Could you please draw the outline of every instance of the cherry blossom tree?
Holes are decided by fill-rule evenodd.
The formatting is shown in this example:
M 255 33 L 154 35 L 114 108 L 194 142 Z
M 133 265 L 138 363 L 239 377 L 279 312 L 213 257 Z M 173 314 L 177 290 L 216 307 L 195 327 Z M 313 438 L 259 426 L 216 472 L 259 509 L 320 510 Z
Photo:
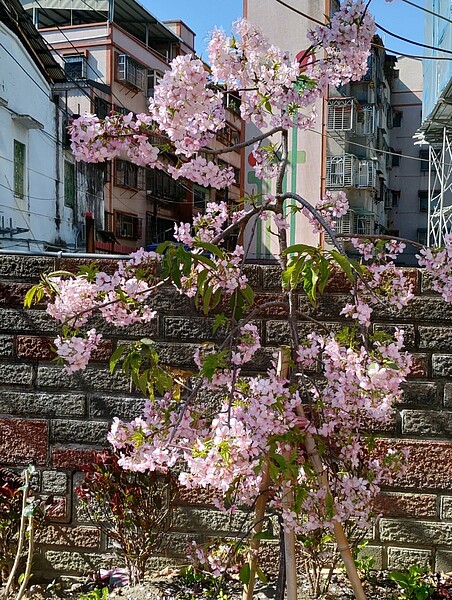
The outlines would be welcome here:
M 387 483 L 403 465 L 403 456 L 394 450 L 377 457 L 368 428 L 388 423 L 401 393 L 400 386 L 410 371 L 411 358 L 403 349 L 403 331 L 396 329 L 393 335 L 371 332 L 372 306 L 381 302 L 404 307 L 412 297 L 412 285 L 393 262 L 404 246 L 396 240 L 352 240 L 360 259 L 349 259 L 334 233 L 335 220 L 347 211 L 348 203 L 344 193 L 328 193 L 313 206 L 295 192 L 284 192 L 282 184 L 287 165 L 287 141 L 289 128 L 308 129 L 315 120 L 314 103 L 330 85 L 341 85 L 364 76 L 375 24 L 362 0 L 345 0 L 336 14 L 309 34 L 311 45 L 302 60 L 294 60 L 264 39 L 261 33 L 246 20 L 237 21 L 233 38 L 214 30 L 209 47 L 210 70 L 190 54 L 175 59 L 150 100 L 149 115 L 111 115 L 102 120 L 93 115 L 83 115 L 72 124 L 72 149 L 78 161 L 101 162 L 122 156 L 139 165 L 161 169 L 178 178 L 221 189 L 234 182 L 233 170 L 218 164 L 220 154 L 252 145 L 257 177 L 274 177 L 276 193 L 259 198 L 249 198 L 245 209 L 231 213 L 225 203 L 211 203 L 189 223 L 175 225 L 175 243 L 164 242 L 156 253 L 140 250 L 121 261 L 113 274 L 88 270 L 76 276 L 59 272 L 48 276 L 28 294 L 27 302 L 49 296 L 47 312 L 61 323 L 61 333 L 55 342 L 58 358 L 69 372 L 84 369 L 102 337 L 89 323 L 95 310 L 108 322 L 120 327 L 139 322 L 149 323 L 157 314 L 148 304 L 159 287 L 173 285 L 206 315 L 212 314 L 213 333 L 220 342 L 198 347 L 194 356 L 195 368 L 188 379 L 161 362 L 151 339 L 117 347 L 111 359 L 111 369 L 122 367 L 147 399 L 143 415 L 128 423 L 115 418 L 108 438 L 126 470 L 165 471 L 179 464 L 179 483 L 188 489 L 209 488 L 219 509 L 232 512 L 245 507 L 254 512 L 254 521 L 241 543 L 248 542 L 248 558 L 240 568 L 245 600 L 252 599 L 260 539 L 267 534 L 266 510 L 280 515 L 284 532 L 288 599 L 296 599 L 295 537 L 306 541 L 335 539 L 358 600 L 365 598 L 344 532 L 346 524 L 365 531 L 372 519 L 372 503 L 383 482 Z M 245 273 L 246 248 L 239 245 L 228 251 L 223 243 L 230 233 L 260 219 L 274 223 L 280 241 L 281 298 L 259 305 Z M 301 287 L 314 307 L 333 273 L 339 269 L 349 281 L 351 296 L 341 315 L 350 322 L 341 331 L 329 332 L 297 308 L 295 292 Z M 287 316 L 291 345 L 280 348 L 267 372 L 253 377 L 248 370 L 261 343 L 255 319 L 274 307 Z M 240 97 L 241 117 L 266 132 L 230 148 L 212 149 L 208 145 L 225 125 L 224 94 L 232 92 Z M 334 242 L 330 249 L 299 244 L 287 247 L 287 217 L 290 210 L 300 210 L 315 232 L 326 232 Z M 422 250 L 421 261 L 438 279 L 438 289 L 450 301 L 451 238 L 445 251 Z M 197 549 L 198 560 L 222 575 L 234 553 L 233 549 L 220 556 Z M 197 398 L 202 388 L 219 398 L 214 414 L 207 414 Z M 312 323 L 312 332 L 302 338 L 298 325 L 300 319 Z M 150 142 L 164 137 L 160 145 Z M 286 207 L 289 198 L 296 204 Z

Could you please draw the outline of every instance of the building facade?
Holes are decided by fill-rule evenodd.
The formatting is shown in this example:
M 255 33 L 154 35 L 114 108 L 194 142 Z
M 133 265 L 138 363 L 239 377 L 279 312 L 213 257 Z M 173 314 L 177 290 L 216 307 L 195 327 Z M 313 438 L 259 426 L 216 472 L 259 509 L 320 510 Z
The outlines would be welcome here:
M 399 57 L 391 92 L 392 123 L 391 138 L 391 156 L 392 168 L 390 172 L 389 191 L 386 201 L 388 212 L 388 231 L 398 236 L 424 244 L 427 242 L 427 230 L 429 171 L 428 150 L 414 144 L 413 135 L 419 129 L 422 119 L 422 61 L 406 57 Z M 401 258 L 405 264 L 417 265 L 416 255 L 418 250 L 408 244 Z
M 64 131 L 65 113 L 60 97 L 54 94 L 54 86 L 63 85 L 66 79 L 65 74 L 48 50 L 44 42 L 18 0 L 0 0 L 0 7 L 0 190 L 0 249 L 41 251 L 67 248 L 76 250 L 81 242 L 84 214 L 90 207 L 85 205 L 79 207 L 83 220 L 74 213 L 75 171 L 68 165 Z M 82 177 L 79 181 L 85 185 L 88 179 Z
M 39 2 L 21 0 L 57 60 L 66 73 L 68 81 L 56 89 L 68 109 L 67 120 L 86 113 L 96 113 L 101 119 L 113 111 L 125 114 L 147 112 L 149 99 L 172 59 L 181 54 L 194 53 L 195 34 L 184 22 L 177 20 L 162 23 L 135 0 L 100 0 L 87 3 L 83 0 L 75 0 L 69 7 L 64 0 L 44 0 Z M 97 182 L 104 186 L 104 201 L 90 210 L 94 217 L 96 232 L 95 247 L 97 251 L 112 252 L 129 252 L 138 247 L 158 243 L 173 237 L 175 221 L 189 221 L 194 213 L 204 209 L 207 201 L 220 198 L 232 202 L 240 199 L 241 155 L 232 152 L 225 155 L 224 161 L 235 168 L 237 184 L 225 194 L 180 180 L 176 181 L 161 170 L 139 167 L 126 160 L 117 159 L 105 165 L 85 165 L 81 167 L 72 162 L 72 169 L 91 169 Z M 227 99 L 230 107 L 227 111 L 227 126 L 220 131 L 214 147 L 231 145 L 240 139 L 241 126 L 235 104 Z M 83 196 L 90 193 L 86 186 L 77 186 L 77 196 Z M 156 136 L 155 143 L 166 143 L 164 137 Z

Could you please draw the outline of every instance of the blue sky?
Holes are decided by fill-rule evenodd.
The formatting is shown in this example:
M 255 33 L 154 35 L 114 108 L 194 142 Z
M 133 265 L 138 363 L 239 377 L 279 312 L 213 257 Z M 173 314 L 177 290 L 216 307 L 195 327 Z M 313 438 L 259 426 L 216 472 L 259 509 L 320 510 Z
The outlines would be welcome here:
M 205 50 L 208 33 L 217 25 L 229 32 L 230 23 L 242 14 L 242 0 L 181 0 L 172 0 L 166 3 L 159 0 L 140 0 L 156 17 L 162 20 L 179 18 L 186 22 L 196 33 L 196 50 L 207 59 Z M 423 26 L 424 12 L 399 0 L 389 3 L 384 0 L 371 0 L 370 9 L 379 24 L 385 28 L 407 39 L 423 42 L 424 33 Z M 403 52 L 416 55 L 423 54 L 423 49 L 396 39 L 384 33 L 380 32 L 387 48 L 396 52 Z M 420 6 L 424 6 L 424 0 L 412 0 Z M 293 0 L 295 6 L 297 6 L 297 0 Z

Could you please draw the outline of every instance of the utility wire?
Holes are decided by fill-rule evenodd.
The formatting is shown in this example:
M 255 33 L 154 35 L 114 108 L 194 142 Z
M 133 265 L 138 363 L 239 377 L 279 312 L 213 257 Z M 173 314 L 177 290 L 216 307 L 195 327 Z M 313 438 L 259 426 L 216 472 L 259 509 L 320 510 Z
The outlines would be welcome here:
M 55 19 L 50 17 L 48 11 L 41 6 L 39 0 L 35 0 L 39 8 L 44 11 L 47 17 L 51 20 L 58 30 L 79 56 L 85 58 L 83 54 L 80 51 L 73 43 L 63 30 L 59 27 L 58 23 Z M 100 79 L 101 83 L 109 87 L 103 78 L 94 68 L 88 61 L 86 61 L 87 67 L 92 71 L 94 75 Z M 122 108 L 126 108 L 121 100 L 111 90 L 111 94 L 118 102 L 122 107 Z M 53 48 L 52 48 L 62 59 L 64 62 L 64 57 Z M 46 39 L 46 44 L 52 47 L 47 41 Z
M 452 24 L 452 20 L 438 13 L 436 13 L 424 7 L 420 6 L 409 0 L 401 0 L 404 2 L 420 10 L 430 14 L 438 18 L 446 21 L 447 22 Z
M 419 42 L 413 40 L 407 39 L 386 29 L 378 23 L 376 25 L 379 29 L 393 37 L 408 43 L 414 45 L 428 49 L 429 49 L 452 55 L 452 51 L 446 49 L 440 48 Z

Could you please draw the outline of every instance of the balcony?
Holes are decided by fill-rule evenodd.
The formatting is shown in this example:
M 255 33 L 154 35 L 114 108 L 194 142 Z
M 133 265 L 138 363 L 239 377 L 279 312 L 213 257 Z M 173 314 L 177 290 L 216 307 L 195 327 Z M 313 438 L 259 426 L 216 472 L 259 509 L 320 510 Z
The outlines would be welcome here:
M 336 224 L 334 229 L 337 234 L 354 235 L 372 235 L 375 231 L 375 213 L 364 209 L 357 208 L 348 210 L 346 214 L 338 219 L 337 219 Z
M 373 104 L 364 104 L 359 107 L 356 117 L 356 126 L 355 130 L 357 136 L 366 136 L 375 134 L 376 130 L 375 107 Z
M 361 159 L 351 154 L 345 154 L 338 156 L 327 156 L 326 165 L 326 187 L 339 189 L 344 188 L 375 188 L 376 184 L 376 167 L 373 161 L 366 159 Z

